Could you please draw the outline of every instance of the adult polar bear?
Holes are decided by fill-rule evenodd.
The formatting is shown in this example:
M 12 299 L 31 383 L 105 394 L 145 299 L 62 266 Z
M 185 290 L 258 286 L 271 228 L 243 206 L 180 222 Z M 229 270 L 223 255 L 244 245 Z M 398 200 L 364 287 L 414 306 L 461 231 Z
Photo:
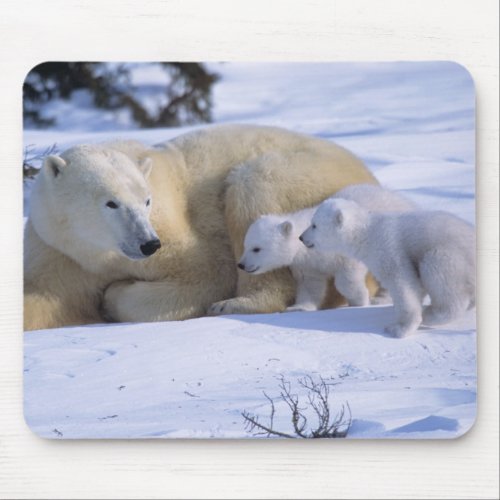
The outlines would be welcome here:
M 377 182 L 361 161 L 348 151 L 330 142 L 277 128 L 240 125 L 218 125 L 187 133 L 152 149 L 135 142 L 121 142 L 73 147 L 61 155 L 47 158 L 32 191 L 30 214 L 25 233 L 25 330 L 101 322 L 104 316 L 120 322 L 176 320 L 211 314 L 248 313 L 281 311 L 294 300 L 294 283 L 289 271 L 282 270 L 255 277 L 237 270 L 236 259 L 242 254 L 244 237 L 249 225 L 262 214 L 288 212 L 314 205 L 347 185 Z

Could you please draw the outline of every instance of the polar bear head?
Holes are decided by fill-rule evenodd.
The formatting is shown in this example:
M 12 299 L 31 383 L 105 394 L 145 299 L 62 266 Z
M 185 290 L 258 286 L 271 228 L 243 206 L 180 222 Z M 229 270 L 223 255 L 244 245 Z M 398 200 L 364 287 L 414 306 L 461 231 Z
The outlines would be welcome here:
M 157 235 L 149 220 L 152 202 L 150 190 L 146 180 L 151 172 L 152 162 L 149 158 L 137 163 L 125 154 L 106 146 L 82 145 L 71 148 L 60 156 L 47 156 L 33 188 L 30 206 L 30 219 L 36 232 L 46 243 L 78 261 L 85 257 L 89 260 L 107 255 L 119 254 L 133 260 L 143 259 L 153 254 L 161 245 Z
M 282 267 L 290 265 L 301 245 L 292 222 L 281 217 L 273 215 L 265 215 L 256 220 L 249 228 L 244 239 L 244 252 L 238 264 L 239 268 L 249 273 L 256 274 L 261 274 Z
M 310 226 L 301 234 L 300 239 L 306 247 L 315 249 L 321 252 L 337 252 L 352 255 L 352 250 L 356 248 L 360 241 L 360 237 L 369 217 L 369 212 L 353 201 L 344 199 L 329 198 L 320 204 L 317 209 L 312 218 Z

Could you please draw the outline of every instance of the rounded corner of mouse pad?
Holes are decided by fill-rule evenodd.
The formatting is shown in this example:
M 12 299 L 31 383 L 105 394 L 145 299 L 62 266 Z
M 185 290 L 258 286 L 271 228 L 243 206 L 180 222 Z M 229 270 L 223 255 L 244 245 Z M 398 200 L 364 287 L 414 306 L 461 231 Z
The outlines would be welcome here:
M 467 434 L 475 422 L 477 385 L 475 289 L 475 96 L 473 75 L 457 61 L 435 61 L 286 63 L 70 62 L 49 61 L 35 65 L 23 82 L 24 318 L 24 414 L 27 425 L 38 437 L 50 439 L 291 439 L 457 439 Z

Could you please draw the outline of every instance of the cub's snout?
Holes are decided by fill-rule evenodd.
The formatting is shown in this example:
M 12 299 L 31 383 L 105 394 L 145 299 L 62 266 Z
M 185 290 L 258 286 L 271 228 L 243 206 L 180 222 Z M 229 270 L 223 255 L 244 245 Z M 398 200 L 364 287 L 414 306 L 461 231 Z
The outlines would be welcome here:
M 312 248 L 314 247 L 314 243 L 310 241 L 310 240 L 307 235 L 308 230 L 304 231 L 299 237 L 299 240 L 308 248 Z

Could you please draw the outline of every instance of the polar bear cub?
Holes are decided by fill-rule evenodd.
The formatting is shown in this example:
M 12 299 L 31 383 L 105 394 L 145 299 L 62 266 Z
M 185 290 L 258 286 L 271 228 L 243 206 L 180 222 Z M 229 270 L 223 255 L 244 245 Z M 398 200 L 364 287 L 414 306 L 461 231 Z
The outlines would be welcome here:
M 363 306 L 369 304 L 369 293 L 365 283 L 367 271 L 366 266 L 359 261 L 339 254 L 326 254 L 307 249 L 298 238 L 308 226 L 317 207 L 313 207 L 296 212 L 278 215 L 263 215 L 249 227 L 244 242 L 244 252 L 238 264 L 239 268 L 251 274 L 262 274 L 285 266 L 289 267 L 297 285 L 295 303 L 286 311 L 305 310 L 317 310 L 324 301 L 329 278 L 334 277 L 336 289 L 344 296 L 350 306 Z M 398 211 L 409 210 L 415 207 L 409 201 L 397 194 L 374 185 L 362 184 L 349 186 L 336 193 L 335 198 L 340 197 L 355 200 L 372 210 Z
M 431 326 L 450 322 L 475 305 L 475 230 L 470 224 L 448 213 L 439 211 L 415 211 L 404 213 L 372 213 L 353 200 L 330 199 L 323 202 L 315 213 L 310 226 L 302 235 L 303 244 L 317 252 L 340 253 L 363 262 L 383 287 L 387 288 L 393 300 L 396 314 L 396 322 L 386 327 L 387 332 L 397 337 L 402 337 L 414 332 L 421 323 Z M 422 307 L 422 300 L 427 293 L 431 300 L 430 306 Z

